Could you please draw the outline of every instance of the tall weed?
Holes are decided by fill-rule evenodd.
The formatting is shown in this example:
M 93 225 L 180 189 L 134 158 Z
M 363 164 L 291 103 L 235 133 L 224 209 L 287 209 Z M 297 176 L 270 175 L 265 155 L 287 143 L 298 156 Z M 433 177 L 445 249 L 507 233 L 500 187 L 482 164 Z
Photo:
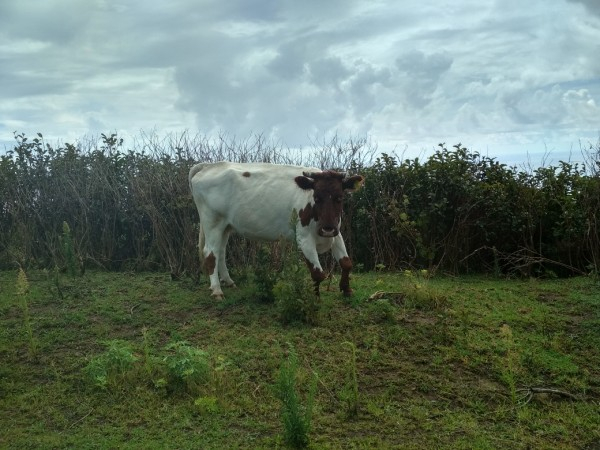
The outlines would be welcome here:
M 281 241 L 282 253 L 282 269 L 278 280 L 272 288 L 276 304 L 279 310 L 282 322 L 286 323 L 301 322 L 313 325 L 318 323 L 320 308 L 320 298 L 315 293 L 302 260 L 301 252 L 299 250 L 296 238 L 296 225 L 298 221 L 297 211 L 294 209 L 290 218 L 290 226 L 294 231 L 294 240 L 290 243 Z
M 31 322 L 31 318 L 28 299 L 30 288 L 29 282 L 25 271 L 21 268 L 19 268 L 16 283 L 16 290 L 17 294 L 20 299 L 21 307 L 23 315 L 23 324 L 28 344 L 28 353 L 32 358 L 37 356 L 38 350 L 38 344 L 33 332 L 33 327 Z
M 312 416 L 317 383 L 317 375 L 313 374 L 306 397 L 306 402 L 303 407 L 297 385 L 298 363 L 298 359 L 294 349 L 290 344 L 290 347 L 287 359 L 282 364 L 277 379 L 275 387 L 276 394 L 281 403 L 281 418 L 283 426 L 283 434 L 284 442 L 288 445 L 295 448 L 303 448 L 308 446 L 310 441 L 309 436 L 311 430 Z

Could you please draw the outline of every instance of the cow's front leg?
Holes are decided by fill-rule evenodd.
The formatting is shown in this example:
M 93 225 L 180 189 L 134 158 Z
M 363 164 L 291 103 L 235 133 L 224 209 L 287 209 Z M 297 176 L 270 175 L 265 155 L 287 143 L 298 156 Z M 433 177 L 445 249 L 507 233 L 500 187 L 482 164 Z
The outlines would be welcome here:
M 320 284 L 326 277 L 321 265 L 319 259 L 315 244 L 315 243 L 308 240 L 298 242 L 301 249 L 304 255 L 306 264 L 310 272 L 314 285 L 314 289 L 315 295 L 320 296 L 320 292 L 319 288 Z
M 343 295 L 348 297 L 352 295 L 353 291 L 350 287 L 350 272 L 353 266 L 352 262 L 347 253 L 346 246 L 340 233 L 334 239 L 332 247 L 332 253 L 334 257 L 340 265 L 341 271 L 341 277 L 339 285 L 340 289 L 343 293 Z
M 314 283 L 314 291 L 316 296 L 320 296 L 320 284 L 326 277 L 326 276 L 319 264 L 316 266 L 307 258 L 305 258 L 305 261 L 309 270 Z

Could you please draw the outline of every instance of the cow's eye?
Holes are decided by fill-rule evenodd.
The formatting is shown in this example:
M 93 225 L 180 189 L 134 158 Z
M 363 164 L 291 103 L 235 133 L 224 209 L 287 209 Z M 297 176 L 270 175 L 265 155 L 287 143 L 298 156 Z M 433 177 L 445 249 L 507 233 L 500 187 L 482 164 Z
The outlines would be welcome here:
M 315 203 L 322 203 L 323 200 L 321 196 L 315 196 L 314 199 Z

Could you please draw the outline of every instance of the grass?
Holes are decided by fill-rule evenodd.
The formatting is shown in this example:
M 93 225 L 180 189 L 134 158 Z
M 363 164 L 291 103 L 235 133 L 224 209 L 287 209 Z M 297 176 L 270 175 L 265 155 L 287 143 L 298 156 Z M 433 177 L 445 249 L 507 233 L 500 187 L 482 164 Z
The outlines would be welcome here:
M 296 386 L 306 390 L 315 372 L 319 374 L 311 417 L 310 448 L 594 448 L 600 445 L 600 284 L 590 277 L 561 280 L 501 280 L 478 277 L 418 279 L 399 273 L 362 273 L 353 275 L 354 298 L 346 301 L 337 291 L 322 289 L 321 312 L 317 325 L 283 325 L 275 305 L 254 300 L 255 287 L 241 280 L 238 289 L 226 291 L 225 302 L 210 300 L 206 286 L 196 286 L 190 281 L 172 282 L 168 274 L 87 272 L 78 279 L 61 275 L 59 289 L 52 273 L 28 271 L 28 319 L 25 323 L 16 272 L 0 272 L 0 439 L 0 448 L 218 448 L 282 448 L 285 444 L 276 381 L 292 344 L 297 356 Z M 575 397 L 540 392 L 526 401 L 520 389 L 534 387 L 554 388 Z M 29 354 L 32 338 L 36 345 L 35 359 Z M 173 373 L 179 373 L 182 386 L 176 387 Z M 192 374 L 202 374 L 190 387 Z

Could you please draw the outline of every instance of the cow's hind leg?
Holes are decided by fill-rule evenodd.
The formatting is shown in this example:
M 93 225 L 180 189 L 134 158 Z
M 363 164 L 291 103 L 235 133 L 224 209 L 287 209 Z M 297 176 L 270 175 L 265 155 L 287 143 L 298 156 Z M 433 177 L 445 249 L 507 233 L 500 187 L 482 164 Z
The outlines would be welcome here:
M 223 299 L 223 294 L 220 283 L 219 268 L 225 264 L 221 262 L 222 256 L 222 247 L 224 239 L 225 227 L 221 222 L 217 220 L 211 221 L 205 220 L 204 233 L 205 241 L 203 250 L 204 260 L 204 267 L 210 278 L 210 288 L 212 292 L 212 296 L 218 299 Z
M 229 237 L 231 233 L 231 228 L 226 228 L 223 234 L 219 257 L 218 256 L 219 264 L 218 269 L 220 280 L 225 286 L 230 287 L 236 287 L 234 282 L 231 278 L 226 265 L 226 250 Z

